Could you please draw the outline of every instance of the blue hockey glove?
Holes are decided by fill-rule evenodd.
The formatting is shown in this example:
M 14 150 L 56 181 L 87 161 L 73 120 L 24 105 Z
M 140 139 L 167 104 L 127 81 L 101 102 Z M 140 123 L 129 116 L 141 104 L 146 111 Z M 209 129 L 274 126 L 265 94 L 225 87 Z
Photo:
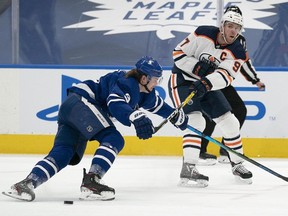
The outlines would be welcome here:
M 187 127 L 188 120 L 188 116 L 184 113 L 183 109 L 180 109 L 179 111 L 170 121 L 174 126 L 182 130 L 185 130 Z
M 202 77 L 200 78 L 204 77 L 209 74 L 213 72 L 214 72 L 215 68 L 215 67 L 208 63 L 201 61 L 199 61 L 194 67 L 192 71 L 192 73 L 196 75 Z
M 144 112 L 140 111 L 136 110 L 138 111 L 134 111 L 131 115 L 130 113 L 129 119 L 133 124 L 135 128 L 136 132 L 138 138 L 141 139 L 145 140 L 146 139 L 151 138 L 154 132 L 154 127 L 151 120 L 146 116 Z
M 195 92 L 194 98 L 199 98 L 203 96 L 206 92 L 210 91 L 213 86 L 210 81 L 206 78 L 205 77 L 203 78 L 202 79 L 195 82 L 194 81 L 192 85 L 191 85 L 189 89 L 192 91 L 196 91 Z

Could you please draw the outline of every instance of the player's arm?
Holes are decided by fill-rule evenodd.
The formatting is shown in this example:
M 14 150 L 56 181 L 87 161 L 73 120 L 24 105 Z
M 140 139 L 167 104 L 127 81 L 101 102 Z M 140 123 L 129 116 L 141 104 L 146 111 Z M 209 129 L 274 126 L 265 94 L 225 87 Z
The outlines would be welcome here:
M 193 32 L 176 46 L 176 47 L 173 51 L 173 56 L 174 64 L 187 75 L 195 78 L 198 79 L 199 77 L 193 73 L 193 69 L 194 69 L 199 60 L 195 58 L 195 51 L 197 48 L 197 37 L 194 32 Z
M 111 115 L 117 119 L 118 121 L 124 125 L 129 126 L 131 125 L 131 123 L 129 119 L 129 117 L 134 111 L 130 105 L 128 104 L 127 97 L 124 97 L 125 94 L 121 91 L 117 90 L 116 92 L 115 89 L 109 94 L 109 95 L 106 101 L 107 101 L 107 106 Z
M 239 73 L 243 64 L 248 60 L 248 55 L 243 44 L 239 43 L 237 40 L 234 44 L 227 48 L 223 50 L 220 56 L 221 61 L 214 73 L 207 75 L 206 77 L 211 84 L 211 90 L 217 90 L 222 89 L 230 85 L 237 76 Z
M 262 82 L 260 80 L 257 75 L 256 71 L 253 65 L 252 64 L 251 59 L 248 59 L 242 66 L 240 70 L 241 74 L 245 77 L 246 80 L 257 86 L 260 90 L 264 90 L 265 88 L 265 84 Z
M 235 59 L 229 58 L 231 59 L 227 59 L 220 64 L 218 68 L 214 71 L 214 73 L 207 75 L 205 78 L 209 80 L 210 84 L 210 90 L 217 90 L 222 89 L 230 85 L 236 77 L 240 70 L 241 66 L 242 65 L 244 61 L 240 59 Z
M 170 106 L 156 93 L 156 92 L 154 88 L 152 92 L 148 94 L 143 93 L 143 98 L 141 102 L 139 103 L 140 107 L 142 107 L 146 110 L 152 113 L 160 116 L 164 118 L 166 118 L 175 110 Z
M 138 86 L 133 85 L 133 81 L 129 83 L 128 78 L 125 83 L 125 81 L 120 84 L 119 81 L 120 86 L 116 84 L 113 89 L 109 95 L 107 99 L 107 105 L 110 112 L 112 116 L 116 118 L 118 121 L 127 126 L 133 124 L 135 128 L 138 139 L 147 139 L 151 138 L 154 132 L 154 127 L 151 120 L 149 119 L 143 111 L 136 109 L 139 96 L 139 91 L 134 91 Z
M 144 109 L 152 113 L 160 116 L 164 118 L 167 118 L 175 109 L 168 105 L 156 92 L 154 88 L 152 92 L 148 94 L 144 94 L 144 96 L 141 105 Z M 185 114 L 182 109 L 181 109 L 175 117 L 170 120 L 173 125 L 182 130 L 184 130 L 187 128 L 188 118 Z
M 198 27 L 198 28 L 181 42 L 177 45 L 173 52 L 173 58 L 175 66 L 179 69 L 180 69 L 183 74 L 185 79 L 189 81 L 195 81 L 205 76 L 210 73 L 212 73 L 215 69 L 215 65 L 212 64 L 207 61 L 199 60 L 199 59 L 194 56 L 196 56 L 196 52 L 199 48 L 199 45 L 206 41 L 209 37 L 203 36 L 205 37 L 202 37 L 206 30 L 206 28 Z
M 240 63 L 239 67 L 233 69 L 233 65 L 238 65 L 237 61 L 236 61 L 232 59 L 224 59 L 226 60 L 221 63 L 220 63 L 218 68 L 212 73 L 206 76 L 195 82 L 191 85 L 190 89 L 195 92 L 194 98 L 202 97 L 206 92 L 211 91 L 222 89 L 230 85 L 235 78 L 237 73 L 240 69 L 241 64 Z
M 245 77 L 246 80 L 257 86 L 260 90 L 264 90 L 265 89 L 265 85 L 263 82 L 262 83 L 258 77 L 255 69 L 250 58 L 248 58 L 243 64 L 240 70 L 241 74 Z M 238 39 L 246 52 L 247 53 L 248 53 L 247 48 L 246 39 L 241 34 L 238 38 Z M 247 56 L 249 55 L 247 54 L 246 54 Z
M 137 104 L 139 100 L 139 86 L 138 82 L 133 79 L 129 79 L 123 78 L 124 79 L 120 79 L 110 87 L 110 91 L 106 101 L 108 109 L 111 115 L 116 118 L 119 122 L 127 126 L 131 126 L 131 122 L 129 118 L 131 114 L 135 111 Z

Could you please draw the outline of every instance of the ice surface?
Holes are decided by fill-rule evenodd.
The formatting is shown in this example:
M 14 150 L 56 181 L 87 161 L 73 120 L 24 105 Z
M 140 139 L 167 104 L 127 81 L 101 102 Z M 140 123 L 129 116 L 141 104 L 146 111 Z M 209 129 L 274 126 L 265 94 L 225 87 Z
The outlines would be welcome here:
M 209 167 L 198 166 L 198 170 L 210 177 L 208 188 L 183 188 L 177 187 L 182 161 L 181 157 L 159 157 L 119 156 L 112 167 L 103 179 L 107 185 L 116 188 L 116 199 L 112 201 L 79 201 L 80 186 L 82 179 L 82 167 L 89 169 L 92 155 L 85 155 L 80 165 L 67 167 L 47 182 L 35 190 L 36 198 L 33 202 L 24 202 L 0 195 L 0 215 L 5 216 L 71 216 L 75 215 L 88 216 L 172 216 L 194 216 L 205 215 L 222 216 L 226 215 L 233 216 L 237 215 L 246 216 L 267 216 L 274 215 L 281 216 L 287 215 L 288 206 L 287 201 L 288 183 L 248 162 L 245 163 L 246 167 L 252 171 L 254 176 L 252 185 L 247 185 L 236 182 L 231 172 L 230 165 L 217 164 Z M 41 159 L 44 155 L 0 155 L 0 180 L 1 192 L 7 189 L 13 184 L 25 178 L 35 164 Z M 288 177 L 288 159 L 267 159 L 255 158 L 258 162 L 283 175 Z M 75 201 L 73 205 L 64 204 L 65 200 Z

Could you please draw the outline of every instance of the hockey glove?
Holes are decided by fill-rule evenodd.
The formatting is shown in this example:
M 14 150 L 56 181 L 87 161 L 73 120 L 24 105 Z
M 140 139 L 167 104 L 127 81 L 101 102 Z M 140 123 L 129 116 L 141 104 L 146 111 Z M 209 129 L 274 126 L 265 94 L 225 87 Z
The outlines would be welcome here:
M 195 92 L 194 98 L 199 98 L 203 96 L 206 92 L 210 91 L 213 86 L 210 81 L 206 78 L 205 77 L 203 78 L 202 79 L 195 82 L 191 85 L 189 89 L 192 91 L 196 91 Z
M 183 109 L 180 109 L 179 111 L 170 121 L 174 126 L 182 130 L 185 130 L 187 127 L 188 120 L 188 116 L 184 113 Z
M 146 116 L 144 112 L 140 111 L 136 110 L 138 111 L 134 111 L 131 115 L 130 113 L 129 119 L 133 124 L 135 128 L 136 132 L 138 138 L 141 139 L 145 140 L 146 139 L 151 138 L 154 132 L 154 128 L 151 120 Z
M 205 62 L 199 61 L 194 67 L 192 71 L 192 73 L 202 78 L 211 73 L 214 72 L 215 68 L 216 67 L 211 66 L 211 64 Z

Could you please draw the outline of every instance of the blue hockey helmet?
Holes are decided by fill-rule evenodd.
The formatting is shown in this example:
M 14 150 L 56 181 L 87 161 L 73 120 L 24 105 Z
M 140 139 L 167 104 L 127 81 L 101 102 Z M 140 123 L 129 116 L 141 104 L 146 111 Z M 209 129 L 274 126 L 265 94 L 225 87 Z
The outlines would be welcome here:
M 162 77 L 162 72 L 163 70 L 161 66 L 156 60 L 149 56 L 145 56 L 138 60 L 136 64 L 136 67 L 137 71 L 146 75 L 149 77 Z

